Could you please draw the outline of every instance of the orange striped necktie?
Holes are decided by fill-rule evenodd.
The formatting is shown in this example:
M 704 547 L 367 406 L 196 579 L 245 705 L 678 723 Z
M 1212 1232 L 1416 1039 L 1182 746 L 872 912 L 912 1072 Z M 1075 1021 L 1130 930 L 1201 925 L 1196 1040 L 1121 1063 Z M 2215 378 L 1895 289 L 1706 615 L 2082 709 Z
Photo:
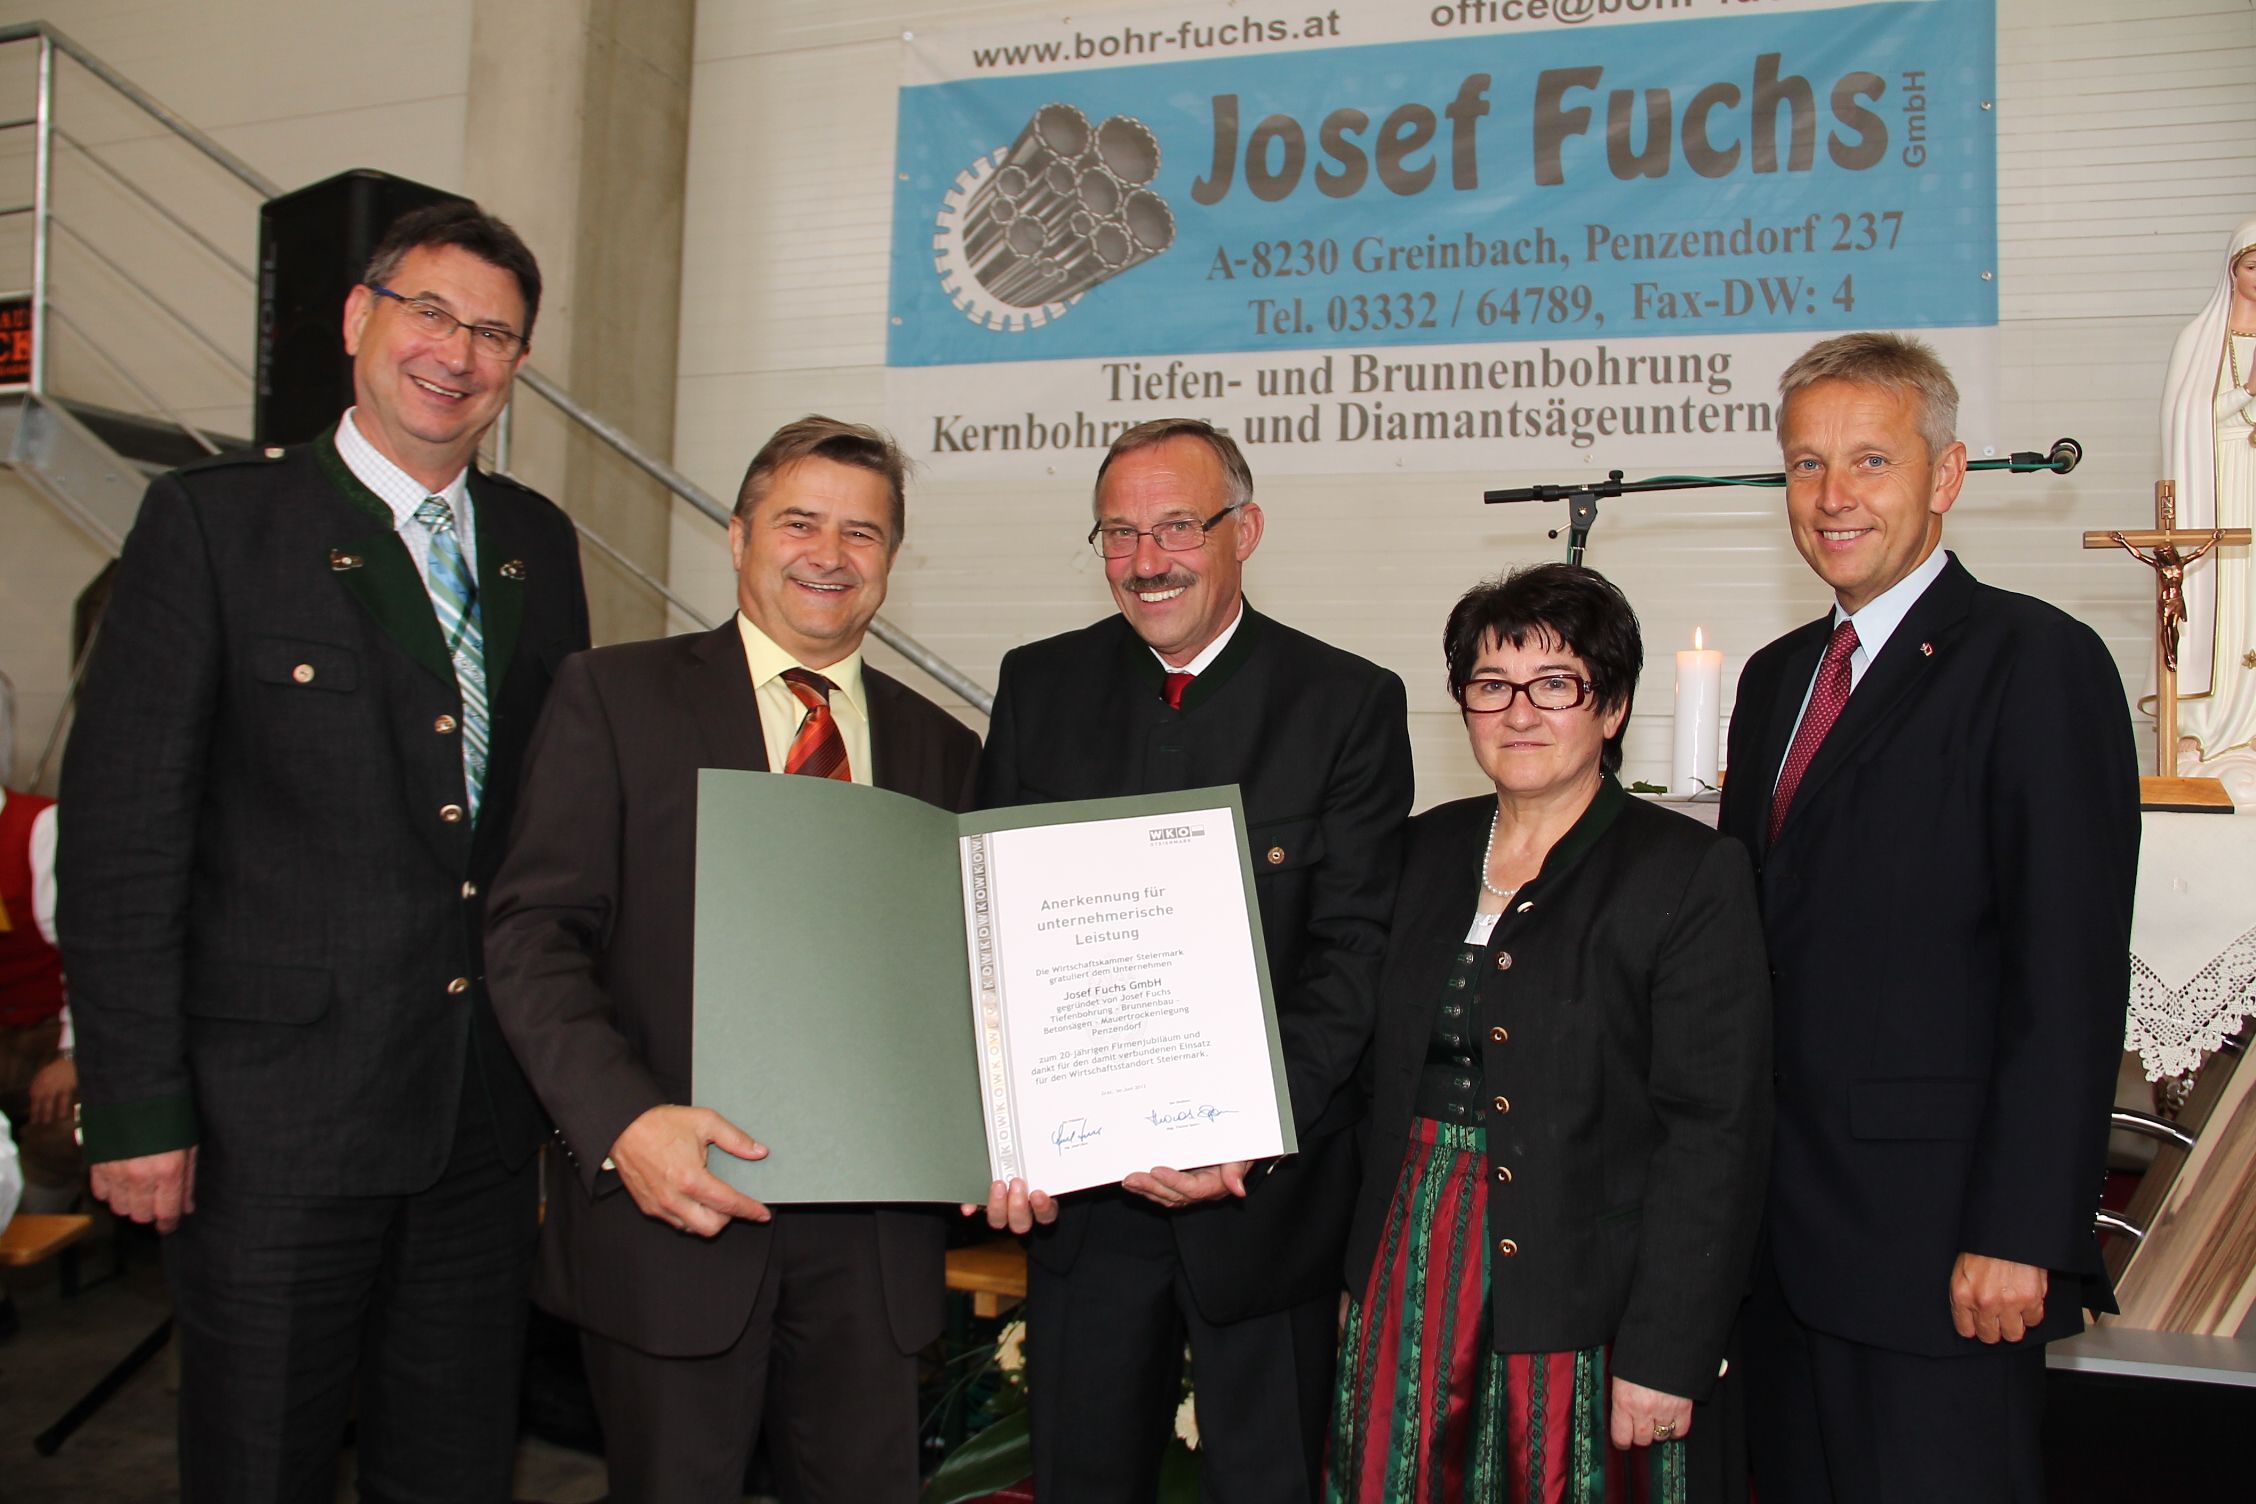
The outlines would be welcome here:
M 797 667 L 783 671 L 782 678 L 807 711 L 788 752 L 784 772 L 852 782 L 845 744 L 829 703 L 829 696 L 835 686 L 822 675 Z

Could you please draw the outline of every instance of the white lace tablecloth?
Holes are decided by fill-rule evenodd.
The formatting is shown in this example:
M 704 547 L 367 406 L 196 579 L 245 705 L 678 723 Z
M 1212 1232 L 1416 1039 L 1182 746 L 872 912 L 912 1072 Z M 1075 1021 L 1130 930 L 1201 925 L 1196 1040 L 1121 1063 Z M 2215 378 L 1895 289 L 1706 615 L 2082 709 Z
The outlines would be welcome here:
M 2132 941 L 2132 970 L 2125 1047 L 2139 1054 L 2150 1081 L 2196 1069 L 2205 1055 L 2239 1032 L 2245 1018 L 2256 1011 L 2256 811 L 2232 815 L 2145 813 Z

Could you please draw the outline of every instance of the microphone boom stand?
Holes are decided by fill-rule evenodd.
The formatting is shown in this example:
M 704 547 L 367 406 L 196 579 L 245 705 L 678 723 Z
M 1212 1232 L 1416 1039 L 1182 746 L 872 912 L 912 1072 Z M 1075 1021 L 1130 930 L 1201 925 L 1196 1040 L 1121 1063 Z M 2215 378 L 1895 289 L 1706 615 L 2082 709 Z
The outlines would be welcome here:
M 1787 481 L 1783 472 L 1728 476 L 1666 476 L 1626 483 L 1621 470 L 1612 470 L 1605 481 L 1575 485 L 1541 485 L 1484 492 L 1484 503 L 1493 504 L 1526 501 L 1567 501 L 1569 509 L 1568 526 L 1569 562 L 1581 565 L 1598 512 L 1599 499 L 1640 493 L 1733 486 L 1783 487 Z M 2065 476 L 2076 468 L 2083 456 L 2082 445 L 2072 438 L 2061 438 L 2048 453 L 2017 452 L 2006 458 L 1969 461 L 1969 471 L 2002 470 L 2017 474 L 2043 471 Z M 1559 530 L 1552 530 L 1548 536 L 1556 538 Z

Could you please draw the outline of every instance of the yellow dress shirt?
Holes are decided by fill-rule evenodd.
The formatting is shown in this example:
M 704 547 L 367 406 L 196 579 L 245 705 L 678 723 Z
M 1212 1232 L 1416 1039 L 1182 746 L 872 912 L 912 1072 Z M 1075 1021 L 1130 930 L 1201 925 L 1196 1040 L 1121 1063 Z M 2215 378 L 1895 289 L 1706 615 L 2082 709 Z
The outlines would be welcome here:
M 786 670 L 803 666 L 740 612 L 736 617 L 759 709 L 769 769 L 781 773 L 808 710 L 781 677 Z M 864 694 L 862 653 L 858 650 L 828 667 L 809 670 L 820 674 L 836 686 L 830 698 L 832 713 L 843 740 L 852 781 L 866 786 L 872 784 L 869 722 Z

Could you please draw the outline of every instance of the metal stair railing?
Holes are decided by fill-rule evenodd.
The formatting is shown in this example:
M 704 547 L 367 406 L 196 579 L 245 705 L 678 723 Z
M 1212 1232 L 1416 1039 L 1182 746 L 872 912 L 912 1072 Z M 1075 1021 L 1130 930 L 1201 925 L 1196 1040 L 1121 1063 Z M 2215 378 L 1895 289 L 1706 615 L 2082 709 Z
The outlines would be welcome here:
M 28 127 L 35 131 L 33 204 L 0 209 L 0 214 L 33 214 L 32 354 L 29 395 L 18 424 L 18 445 L 37 411 L 51 409 L 48 331 L 51 318 L 64 324 L 104 365 L 206 451 L 217 452 L 209 436 L 192 426 L 51 301 L 52 231 L 57 228 L 233 370 L 249 378 L 247 366 L 78 230 L 55 215 L 53 203 L 54 145 L 60 140 L 243 278 L 255 284 L 255 274 L 55 122 L 55 56 L 61 53 L 259 195 L 262 200 L 278 197 L 283 189 L 47 21 L 0 25 L 0 45 L 36 40 L 39 46 L 35 115 L 0 123 L 0 131 Z M 711 521 L 726 527 L 731 509 L 539 372 L 527 366 L 518 372 L 521 384 Z M 983 686 L 881 616 L 871 623 L 871 634 L 980 712 L 990 714 L 994 698 Z M 691 620 L 710 627 L 713 623 L 656 577 L 575 519 L 580 536 Z M 91 530 L 114 554 L 123 537 L 103 506 L 103 526 Z M 86 517 L 87 507 L 68 503 L 72 515 Z M 11 452 L 11 463 L 27 463 Z
M 106 370 L 205 453 L 220 447 L 98 341 L 82 320 L 70 317 L 56 301 L 56 231 L 158 315 L 161 324 L 179 331 L 248 385 L 251 369 L 234 353 L 57 210 L 57 143 L 67 148 L 255 287 L 255 279 L 232 257 L 153 194 L 60 125 L 57 103 L 57 56 L 69 58 L 118 95 L 263 196 L 278 188 L 210 137 L 203 135 L 61 30 L 43 21 L 0 25 L 0 46 L 29 41 L 38 44 L 32 115 L 0 122 L 0 130 L 32 130 L 33 202 L 0 211 L 31 214 L 31 357 L 20 434 L 33 430 L 36 407 L 55 403 L 56 331 L 58 324 Z M 7 462 L 26 471 L 36 460 L 18 445 Z M 106 527 L 92 530 L 97 541 L 114 553 L 117 540 Z M 84 507 L 64 509 L 83 519 Z M 39 487 L 54 496 L 54 484 Z

